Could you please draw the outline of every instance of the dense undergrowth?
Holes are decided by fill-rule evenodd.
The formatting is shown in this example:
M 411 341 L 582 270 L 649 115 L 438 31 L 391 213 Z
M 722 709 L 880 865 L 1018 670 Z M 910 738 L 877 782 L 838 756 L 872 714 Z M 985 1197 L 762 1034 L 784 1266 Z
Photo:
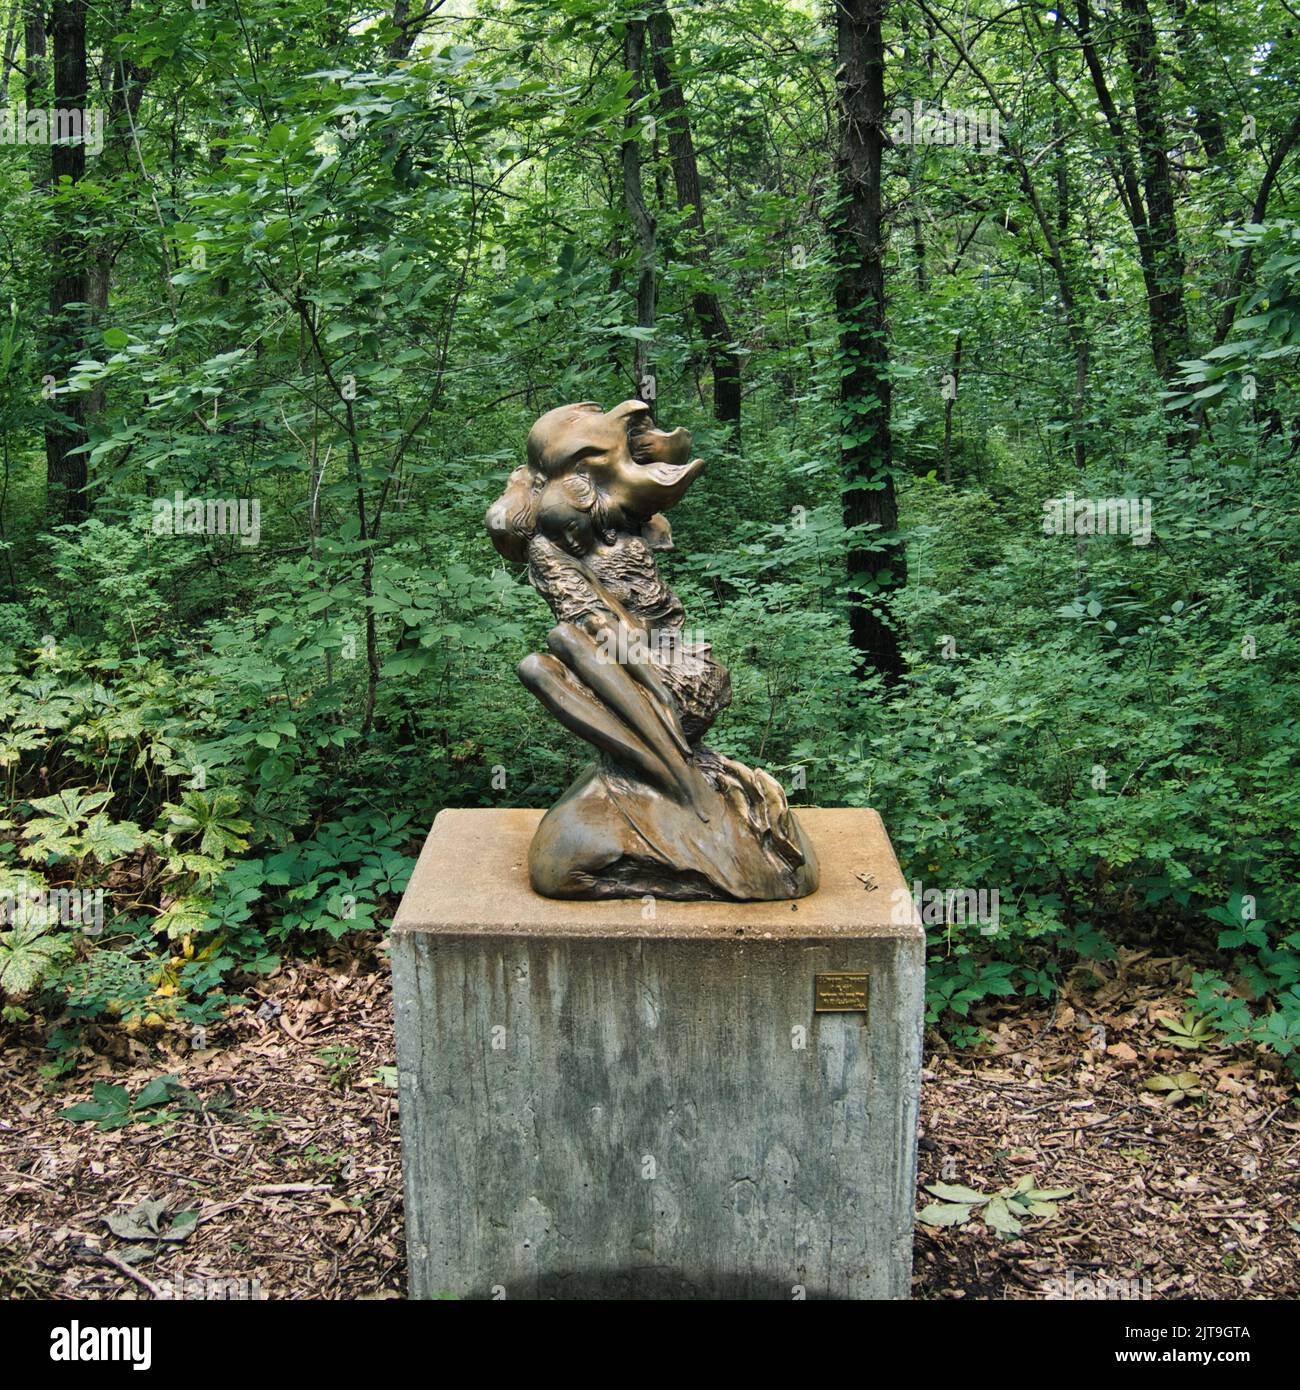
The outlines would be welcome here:
M 1035 533 L 1037 499 L 1068 483 L 1007 452 L 994 485 L 968 479 L 959 492 L 921 474 L 906 489 L 912 579 L 903 608 L 911 673 L 895 695 L 858 676 L 844 635 L 838 526 L 827 503 L 744 522 L 723 538 L 694 515 L 669 564 L 691 619 L 731 667 L 736 694 L 712 741 L 775 771 L 797 804 L 876 806 L 883 815 L 930 932 L 929 1015 L 960 1040 L 974 1040 L 970 1009 L 990 996 L 1051 993 L 1073 962 L 1107 957 L 1118 938 L 1158 939 L 1174 930 L 1212 963 L 1194 978 L 1195 1007 L 1219 1029 L 1290 1054 L 1300 1034 L 1295 895 L 1300 801 L 1296 751 L 1300 642 L 1278 599 L 1295 603 L 1299 528 L 1288 505 L 1296 464 L 1264 443 L 1247 463 L 1280 505 L 1235 506 L 1233 469 L 1203 456 L 1151 480 L 1157 527 L 1149 549 L 1118 535 L 1075 540 Z M 512 677 L 513 664 L 545 634 L 541 601 L 477 539 L 472 495 L 443 526 L 411 524 L 376 568 L 384 659 L 374 728 L 363 734 L 356 586 L 326 559 L 243 566 L 239 587 L 208 600 L 232 610 L 197 626 L 188 618 L 211 573 L 187 547 L 130 522 L 94 522 L 55 538 L 40 598 L 0 610 L 10 644 L 0 675 L 0 757 L 11 813 L 0 831 L 0 888 L 19 909 L 0 947 L 7 1018 L 47 1025 L 56 1046 L 75 1056 L 81 1021 L 109 1016 L 131 1027 L 213 1024 L 244 973 L 271 968 L 281 954 L 383 919 L 403 886 L 421 835 L 441 805 L 545 804 L 577 773 L 586 751 L 549 724 Z M 950 890 L 996 892 L 997 916 L 966 919 L 941 903 Z M 761 486 L 781 479 L 772 459 L 755 470 Z

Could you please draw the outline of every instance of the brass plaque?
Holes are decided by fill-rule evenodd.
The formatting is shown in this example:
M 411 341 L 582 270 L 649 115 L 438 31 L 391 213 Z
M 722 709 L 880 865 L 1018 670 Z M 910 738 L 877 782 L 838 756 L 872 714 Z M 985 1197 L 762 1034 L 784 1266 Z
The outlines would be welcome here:
M 814 1012 L 864 1012 L 868 1011 L 869 976 L 865 973 L 835 972 L 815 973 Z

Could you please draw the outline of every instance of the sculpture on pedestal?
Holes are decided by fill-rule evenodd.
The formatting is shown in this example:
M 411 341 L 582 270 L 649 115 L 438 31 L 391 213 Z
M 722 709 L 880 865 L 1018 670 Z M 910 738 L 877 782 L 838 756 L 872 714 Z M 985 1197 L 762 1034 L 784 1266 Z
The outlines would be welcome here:
M 529 873 L 536 892 L 558 898 L 602 898 L 646 895 L 683 899 L 777 899 L 802 897 L 818 887 L 817 862 L 779 783 L 769 776 L 710 750 L 700 741 L 730 700 L 730 676 L 705 643 L 688 638 L 681 602 L 659 574 L 654 552 L 672 548 L 671 531 L 663 514 L 681 500 L 705 464 L 690 457 L 690 433 L 655 429 L 646 403 L 633 399 L 607 412 L 591 402 L 562 406 L 540 417 L 528 435 L 528 462 L 515 470 L 485 520 L 499 554 L 528 565 L 528 579 L 549 604 L 556 621 L 547 638 L 548 652 L 528 655 L 517 669 L 521 681 L 561 723 L 591 744 L 599 756 L 543 818 L 530 848 Z

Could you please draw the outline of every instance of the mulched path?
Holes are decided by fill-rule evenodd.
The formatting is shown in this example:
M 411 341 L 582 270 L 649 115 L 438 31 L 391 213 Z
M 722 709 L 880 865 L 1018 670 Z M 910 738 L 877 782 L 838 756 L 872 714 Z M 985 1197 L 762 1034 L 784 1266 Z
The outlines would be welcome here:
M 37 1067 L 49 1060 L 28 1034 L 0 1032 L 0 1298 L 137 1298 L 247 1294 L 269 1298 L 400 1298 L 405 1280 L 399 1150 L 387 968 L 374 940 L 355 953 L 290 964 L 256 985 L 256 995 L 195 1051 L 185 1033 L 105 1031 L 94 1060 L 51 1094 Z M 998 1235 L 974 1213 L 961 1227 L 917 1227 L 914 1291 L 925 1298 L 1206 1297 L 1294 1298 L 1300 1296 L 1300 1107 L 1275 1058 L 1208 1045 L 1184 1050 L 1162 1041 L 1181 1012 L 1186 961 L 1123 950 L 1116 961 L 1076 972 L 1058 1002 L 1003 1006 L 978 1015 L 990 1038 L 978 1052 L 951 1052 L 932 1037 L 925 1075 L 919 1182 L 957 1184 L 988 1196 L 1031 1176 L 1037 1189 L 1070 1189 L 1053 1220 L 1029 1216 L 1017 1236 Z M 174 1074 L 184 1089 L 146 1113 L 162 1119 L 107 1131 L 61 1118 L 60 1109 L 91 1097 L 95 1080 L 124 1085 L 133 1097 L 160 1072 Z M 198 1214 L 184 1239 L 155 1240 L 116 1234 L 108 1227 L 147 1200 L 166 1204 L 156 1228 L 175 1237 Z M 1181 1100 L 1142 1086 L 1158 1074 L 1192 1073 Z M 918 1209 L 939 1198 L 919 1190 Z
M 1120 949 L 1117 961 L 1076 971 L 1056 1005 L 1029 1012 L 1023 1005 L 984 1016 L 990 1042 L 977 1053 L 929 1053 L 923 1078 L 923 1133 L 920 1143 L 920 1186 L 948 1182 L 992 1194 L 1031 1174 L 1036 1188 L 1073 1189 L 1050 1222 L 1029 1217 L 1015 1239 L 998 1236 L 978 1219 L 958 1229 L 917 1227 L 913 1287 L 919 1296 L 958 1298 L 1120 1297 L 1162 1299 L 1249 1298 L 1276 1299 L 1300 1297 L 1300 1111 L 1294 1082 L 1274 1057 L 1250 1049 L 1171 1046 L 1169 1024 L 1182 1019 L 1190 966 L 1185 960 Z M 1178 1100 L 1143 1083 L 1183 1075 L 1190 1091 Z M 923 1190 L 922 1205 L 939 1199 Z

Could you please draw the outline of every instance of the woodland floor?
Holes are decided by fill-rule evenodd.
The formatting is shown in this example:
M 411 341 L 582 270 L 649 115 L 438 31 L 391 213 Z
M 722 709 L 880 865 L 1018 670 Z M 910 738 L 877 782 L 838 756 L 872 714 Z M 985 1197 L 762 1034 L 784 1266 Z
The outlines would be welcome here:
M 97 1062 L 50 1094 L 37 1068 L 49 1058 L 25 1035 L 0 1034 L 0 1297 L 139 1298 L 177 1295 L 179 1279 L 257 1279 L 264 1298 L 399 1299 L 405 1283 L 399 1146 L 387 968 L 371 945 L 363 954 L 286 965 L 198 1052 L 183 1035 L 104 1033 Z M 914 1292 L 920 1298 L 1041 1298 L 1054 1279 L 1085 1297 L 1100 1280 L 1132 1280 L 1150 1298 L 1300 1298 L 1300 1113 L 1293 1088 L 1268 1058 L 1209 1046 L 1187 1051 L 1162 1043 L 1163 1020 L 1178 1018 L 1186 961 L 1126 950 L 1085 984 L 1074 979 L 1055 1006 L 1017 1004 L 980 1015 L 991 1041 L 977 1052 L 951 1053 L 932 1037 L 924 1078 L 920 1184 L 948 1181 L 991 1193 L 1031 1174 L 1038 1188 L 1071 1189 L 1054 1220 L 1028 1219 L 1019 1237 L 1001 1237 L 977 1219 L 960 1228 L 917 1228 Z M 149 1113 L 163 1118 L 104 1132 L 60 1117 L 60 1109 L 89 1097 L 96 1079 L 125 1085 L 133 1096 L 160 1072 L 175 1074 L 184 1089 Z M 107 1225 L 147 1200 L 166 1204 L 156 1223 L 164 1234 L 181 1212 L 198 1213 L 187 1236 L 167 1242 L 114 1234 Z M 1141 1085 L 1157 1074 L 1194 1073 L 1191 1093 L 1176 1101 Z M 935 1199 L 919 1190 L 918 1208 Z

